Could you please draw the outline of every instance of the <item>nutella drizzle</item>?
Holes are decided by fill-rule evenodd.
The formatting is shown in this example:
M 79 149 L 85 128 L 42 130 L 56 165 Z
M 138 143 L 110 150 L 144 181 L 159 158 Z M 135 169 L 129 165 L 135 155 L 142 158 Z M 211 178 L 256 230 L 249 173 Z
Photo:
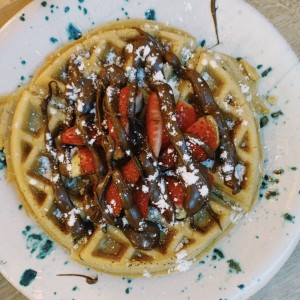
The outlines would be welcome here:
M 216 15 L 217 9 L 216 4 L 216 0 L 211 0 L 211 14 L 213 19 L 215 31 L 216 36 L 217 40 L 217 44 L 215 46 L 219 45 L 220 43 L 218 30 L 217 19 L 217 13 Z
M 97 275 L 94 277 L 89 276 L 81 274 L 77 274 L 69 273 L 67 274 L 58 274 L 55 276 L 61 276 L 61 277 L 65 276 L 76 277 L 82 277 L 86 279 L 86 283 L 89 284 L 96 284 L 98 281 L 98 275 Z
M 241 184 L 234 175 L 235 169 L 239 162 L 233 142 L 230 138 L 229 130 L 225 121 L 226 117 L 217 105 L 207 84 L 200 74 L 182 66 L 178 57 L 152 36 L 138 28 L 134 28 L 141 34 L 130 42 L 134 51 L 124 50 L 124 61 L 121 67 L 114 64 L 102 68 L 95 81 L 84 77 L 71 56 L 67 69 L 67 85 L 81 90 L 80 94 L 75 100 L 67 89 L 65 93 L 65 99 L 67 103 L 66 118 L 63 128 L 58 133 L 51 132 L 49 128 L 48 105 L 53 95 L 53 83 L 58 94 L 58 86 L 53 80 L 49 84 L 49 93 L 42 106 L 46 124 L 46 151 L 52 166 L 53 186 L 55 197 L 55 203 L 64 215 L 62 221 L 72 233 L 75 243 L 92 232 L 95 226 L 110 224 L 120 228 L 135 248 L 146 250 L 154 249 L 160 242 L 160 230 L 158 224 L 143 217 L 134 200 L 132 188 L 125 180 L 120 170 L 125 163 L 131 159 L 140 171 L 142 183 L 148 187 L 151 205 L 156 206 L 169 223 L 175 222 L 175 209 L 168 193 L 163 170 L 151 150 L 145 134 L 145 119 L 137 114 L 135 100 L 138 88 L 137 70 L 142 67 L 147 74 L 146 89 L 148 93 L 154 91 L 158 97 L 166 133 L 176 154 L 176 175 L 185 185 L 186 193 L 183 207 L 194 229 L 204 231 L 200 221 L 202 211 L 208 213 L 211 219 L 221 227 L 218 216 L 210 207 L 209 196 L 212 189 L 206 167 L 195 161 L 187 145 L 190 139 L 198 139 L 192 135 L 182 133 L 175 118 L 175 100 L 171 88 L 164 79 L 159 80 L 155 79 L 155 74 L 163 74 L 162 63 L 170 64 L 178 77 L 190 82 L 193 90 L 191 101 L 196 110 L 198 116 L 211 115 L 215 118 L 220 134 L 220 144 L 217 155 L 199 139 L 210 158 L 215 158 L 225 179 L 225 184 L 233 189 L 233 193 L 239 193 Z M 82 217 L 69 195 L 63 179 L 69 176 L 67 163 L 58 160 L 58 156 L 63 154 L 66 159 L 71 148 L 62 143 L 60 136 L 62 130 L 75 125 L 85 146 L 91 151 L 96 167 L 96 173 L 87 177 L 88 183 L 83 189 L 80 196 L 92 209 L 83 211 L 86 217 Z M 123 213 L 116 218 L 109 210 L 106 195 L 106 191 L 110 183 L 115 184 L 122 202 Z M 129 84 L 129 104 L 128 111 L 129 129 L 124 128 L 121 123 L 118 102 L 120 90 Z M 113 138 L 104 125 L 104 120 L 109 120 L 113 127 L 119 143 Z M 218 41 L 215 0 L 210 2 Z M 183 172 L 189 172 L 197 178 L 193 184 L 187 183 Z M 96 141 L 90 142 L 88 126 L 96 130 Z M 221 168 L 224 163 L 230 163 L 234 169 L 226 173 Z M 129 69 L 136 71 L 134 78 L 127 78 L 125 70 Z M 136 50 L 148 48 L 150 53 L 143 53 L 144 60 Z M 228 152 L 226 162 L 220 158 L 223 151 Z M 158 206 L 159 199 L 164 199 L 165 205 L 163 209 Z M 89 277 L 75 274 L 60 274 L 56 276 L 76 276 Z M 121 153 L 120 157 L 114 156 L 117 150 Z

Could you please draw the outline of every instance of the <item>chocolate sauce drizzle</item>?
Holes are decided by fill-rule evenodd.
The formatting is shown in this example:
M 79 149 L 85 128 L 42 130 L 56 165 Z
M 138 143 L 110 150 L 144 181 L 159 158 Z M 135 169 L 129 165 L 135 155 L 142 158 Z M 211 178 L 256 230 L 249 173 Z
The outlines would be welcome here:
M 193 228 L 203 231 L 205 230 L 201 223 L 201 215 L 204 211 L 221 227 L 218 217 L 212 210 L 209 203 L 209 196 L 212 189 L 206 168 L 195 161 L 187 145 L 189 137 L 182 133 L 175 118 L 175 101 L 171 87 L 167 84 L 165 79 L 157 80 L 155 75 L 163 73 L 162 65 L 166 63 L 170 64 L 178 77 L 190 82 L 193 90 L 191 101 L 199 116 L 212 115 L 217 122 L 220 134 L 220 143 L 219 152 L 226 151 L 228 155 L 225 163 L 218 154 L 216 159 L 219 164 L 230 163 L 234 169 L 223 174 L 227 185 L 233 189 L 233 193 L 240 192 L 240 184 L 233 174 L 239 161 L 225 121 L 226 117 L 215 102 L 212 94 L 205 80 L 194 70 L 187 69 L 181 65 L 179 58 L 151 35 L 138 28 L 134 28 L 139 32 L 138 36 L 130 41 L 133 51 L 124 48 L 124 60 L 121 67 L 117 65 L 104 66 L 94 79 L 88 79 L 80 71 L 73 58 L 68 64 L 66 85 L 82 92 L 74 98 L 68 90 L 64 94 L 67 104 L 66 120 L 63 127 L 52 133 L 49 127 L 48 105 L 53 95 L 53 84 L 56 93 L 60 93 L 55 81 L 49 82 L 49 94 L 42 104 L 42 111 L 45 116 L 46 130 L 46 144 L 47 154 L 51 162 L 55 203 L 64 216 L 62 223 L 72 232 L 75 242 L 91 233 L 96 225 L 103 224 L 115 225 L 122 230 L 134 247 L 145 250 L 154 249 L 160 242 L 160 230 L 158 224 L 143 217 L 134 200 L 132 188 L 125 180 L 121 172 L 121 167 L 131 159 L 140 171 L 142 184 L 148 187 L 151 205 L 156 207 L 170 224 L 176 218 L 173 204 L 169 197 L 164 170 L 160 168 L 158 162 L 147 141 L 145 130 L 146 124 L 142 113 L 137 113 L 135 100 L 139 86 L 137 75 L 132 79 L 127 78 L 125 70 L 130 68 L 136 72 L 141 69 L 146 73 L 146 90 L 149 94 L 154 91 L 158 96 L 165 130 L 176 153 L 176 176 L 185 184 L 186 192 L 184 208 Z M 68 162 L 58 160 L 59 156 L 69 157 L 72 147 L 61 142 L 61 134 L 63 130 L 75 125 L 84 144 L 92 154 L 96 172 L 85 176 L 79 176 L 78 182 L 82 184 L 80 191 L 66 186 L 69 175 Z M 115 183 L 122 202 L 122 214 L 116 217 L 109 211 L 106 196 L 106 192 L 110 183 Z M 128 116 L 129 127 L 127 131 L 121 124 L 118 104 L 121 88 L 130 85 Z M 70 194 L 80 197 L 90 209 L 84 209 L 82 215 L 78 210 Z M 114 128 L 115 140 L 103 124 L 105 120 L 109 120 Z M 193 185 L 186 181 L 185 172 L 193 174 L 197 178 Z M 91 128 L 97 131 L 95 140 L 91 144 L 89 132 Z M 215 12 L 215 1 L 212 1 L 212 10 L 216 27 Z M 72 274 L 60 274 L 57 276 L 83 276 Z M 162 198 L 165 204 L 163 208 L 158 204 Z M 208 149 L 212 157 L 213 151 Z
M 97 275 L 94 277 L 89 276 L 81 274 L 77 274 L 70 273 L 66 274 L 58 274 L 55 276 L 68 277 L 82 277 L 86 279 L 86 283 L 89 284 L 96 284 L 98 281 L 98 275 Z
M 218 28 L 217 19 L 217 13 L 216 0 L 211 0 L 211 14 L 213 19 L 215 32 L 217 40 L 217 42 L 216 46 L 220 44 Z

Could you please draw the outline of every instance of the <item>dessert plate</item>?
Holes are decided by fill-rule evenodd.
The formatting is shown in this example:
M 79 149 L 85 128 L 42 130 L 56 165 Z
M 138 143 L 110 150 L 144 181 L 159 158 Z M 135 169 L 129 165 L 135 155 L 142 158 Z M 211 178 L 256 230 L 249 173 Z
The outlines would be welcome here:
M 239 0 L 218 1 L 217 14 L 221 44 L 214 49 L 232 56 L 245 58 L 256 68 L 262 77 L 258 92 L 265 98 L 276 97 L 276 104 L 270 105 L 271 114 L 261 122 L 265 154 L 265 166 L 266 174 L 261 189 L 259 198 L 253 212 L 234 221 L 239 222 L 228 236 L 222 240 L 202 259 L 187 271 L 165 276 L 135 279 L 121 278 L 96 273 L 70 260 L 68 254 L 59 246 L 49 239 L 26 213 L 19 201 L 12 186 L 8 184 L 5 178 L 5 161 L 0 151 L 0 189 L 1 193 L 0 228 L 1 245 L 0 250 L 0 270 L 12 284 L 30 299 L 78 299 L 102 297 L 109 299 L 118 299 L 122 297 L 151 299 L 155 298 L 174 299 L 198 299 L 200 294 L 204 299 L 246 299 L 266 284 L 285 262 L 299 241 L 300 233 L 299 225 L 300 213 L 300 165 L 294 154 L 300 151 L 300 140 L 295 134 L 300 128 L 300 124 L 295 113 L 299 108 L 300 93 L 297 87 L 300 76 L 300 63 L 288 45 L 270 24 L 250 6 Z M 36 69 L 42 64 L 45 57 L 60 46 L 105 22 L 129 18 L 145 18 L 155 20 L 179 27 L 195 36 L 203 46 L 212 47 L 216 42 L 209 0 L 165 1 L 146 0 L 84 1 L 51 0 L 53 1 L 34 1 L 21 11 L 4 26 L 0 32 L 1 46 L 0 95 L 12 93 L 19 87 L 29 82 Z M 61 274 L 86 275 L 93 278 L 98 275 L 98 282 L 92 285 L 82 277 L 69 276 L 57 277 Z

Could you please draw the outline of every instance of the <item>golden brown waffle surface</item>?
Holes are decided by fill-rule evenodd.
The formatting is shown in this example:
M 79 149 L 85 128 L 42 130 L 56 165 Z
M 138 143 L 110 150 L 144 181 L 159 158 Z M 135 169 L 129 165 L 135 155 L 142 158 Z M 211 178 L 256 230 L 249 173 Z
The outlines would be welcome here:
M 1 146 L 3 142 L 8 164 L 8 179 L 13 182 L 27 211 L 51 237 L 70 252 L 73 259 L 96 270 L 120 276 L 139 277 L 186 270 L 227 233 L 234 223 L 236 214 L 250 211 L 257 197 L 262 174 L 262 149 L 256 115 L 256 109 L 259 102 L 256 92 L 256 83 L 258 79 L 254 69 L 244 61 L 238 61 L 226 55 L 199 48 L 194 38 L 184 32 L 153 22 L 137 20 L 110 24 L 87 34 L 83 38 L 64 47 L 48 57 L 41 67 L 36 73 L 28 87 L 10 99 L 1 103 Z M 66 112 L 61 108 L 67 105 L 65 96 L 69 82 L 66 76 L 66 69 L 71 57 L 79 57 L 83 75 L 87 77 L 98 74 L 104 66 L 115 65 L 121 66 L 125 46 L 140 33 L 132 27 L 138 27 L 153 36 L 178 57 L 182 65 L 197 71 L 207 82 L 218 106 L 227 117 L 226 121 L 230 130 L 231 137 L 243 169 L 240 175 L 242 190 L 233 196 L 232 189 L 223 183 L 223 177 L 218 169 L 211 170 L 215 183 L 214 188 L 209 197 L 209 201 L 214 217 L 206 210 L 200 210 L 198 216 L 206 229 L 201 231 L 191 228 L 189 219 L 167 222 L 154 206 L 150 210 L 148 218 L 160 226 L 160 243 L 152 250 L 142 250 L 134 247 L 121 229 L 113 225 L 103 226 L 102 222 L 96 223 L 80 243 L 75 243 L 70 229 L 65 223 L 71 223 L 72 213 L 66 216 L 67 222 L 61 223 L 62 212 L 58 209 L 53 188 L 53 171 L 47 150 L 45 135 L 47 131 L 54 132 L 58 131 L 66 121 Z M 181 99 L 188 100 L 192 92 L 191 85 L 186 81 L 180 79 L 176 89 Z M 59 93 L 54 93 L 48 107 L 48 120 L 46 120 L 42 107 L 49 90 L 49 82 L 55 82 Z M 70 195 L 74 208 L 79 210 L 84 219 L 87 205 L 76 196 Z M 174 73 L 173 68 L 165 68 L 165 79 L 171 78 Z

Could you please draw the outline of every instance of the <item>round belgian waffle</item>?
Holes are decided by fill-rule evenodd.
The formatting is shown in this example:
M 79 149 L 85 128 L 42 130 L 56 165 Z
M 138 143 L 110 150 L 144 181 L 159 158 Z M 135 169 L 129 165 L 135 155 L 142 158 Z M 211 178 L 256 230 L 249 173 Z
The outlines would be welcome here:
M 253 68 L 244 61 L 239 61 L 225 55 L 197 47 L 195 39 L 186 33 L 154 22 L 136 20 L 110 24 L 85 35 L 79 40 L 67 45 L 48 57 L 36 74 L 27 88 L 22 90 L 15 96 L 2 103 L 1 110 L 1 141 L 4 145 L 8 166 L 8 179 L 13 182 L 27 211 L 52 238 L 69 251 L 75 260 L 98 271 L 121 276 L 138 277 L 185 270 L 228 232 L 232 225 L 236 213 L 248 212 L 255 202 L 262 174 L 262 150 L 255 109 L 259 101 L 256 94 L 256 83 L 258 78 Z M 233 196 L 232 189 L 223 183 L 223 177 L 217 168 L 211 171 L 215 179 L 214 191 L 209 195 L 210 206 L 215 215 L 213 219 L 205 208 L 198 213 L 208 227 L 204 232 L 193 230 L 188 219 L 169 223 L 158 212 L 155 208 L 150 209 L 150 218 L 160 224 L 161 236 L 159 245 L 151 250 L 141 250 L 134 247 L 118 227 L 109 224 L 103 231 L 103 223 L 96 224 L 81 243 L 75 243 L 70 229 L 59 221 L 61 212 L 57 206 L 53 189 L 53 182 L 51 164 L 47 155 L 45 137 L 47 130 L 53 132 L 59 129 L 66 120 L 66 112 L 60 108 L 66 105 L 65 93 L 68 80 L 65 76 L 65 71 L 72 55 L 80 56 L 85 67 L 81 72 L 86 76 L 99 73 L 104 65 L 115 64 L 123 65 L 121 59 L 125 47 L 139 32 L 132 27 L 138 27 L 150 34 L 173 52 L 187 68 L 195 69 L 207 82 L 219 107 L 226 115 L 230 124 L 230 133 L 239 158 L 245 169 L 243 176 L 241 191 Z M 42 104 L 49 91 L 49 84 L 54 80 L 60 92 L 55 94 L 48 107 L 49 114 L 47 122 L 43 113 Z M 192 92 L 190 84 L 182 80 L 178 86 L 179 95 L 184 101 Z M 84 203 L 70 195 L 71 200 L 82 216 L 85 217 Z M 217 216 L 219 223 L 213 220 Z

